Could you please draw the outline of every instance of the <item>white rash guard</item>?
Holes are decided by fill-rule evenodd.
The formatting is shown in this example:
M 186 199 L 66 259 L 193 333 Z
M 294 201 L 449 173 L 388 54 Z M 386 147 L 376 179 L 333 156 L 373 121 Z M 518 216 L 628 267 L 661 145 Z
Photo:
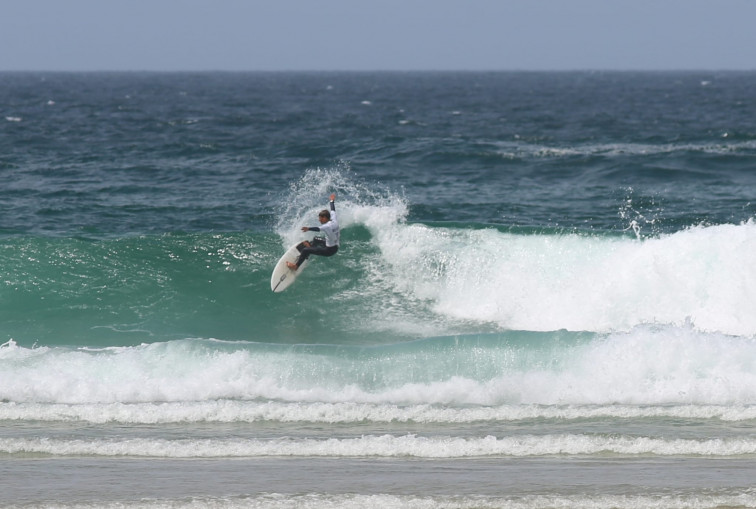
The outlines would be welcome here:
M 335 208 L 335 204 L 332 200 L 330 203 L 330 220 L 318 227 L 310 227 L 309 231 L 321 232 L 325 234 L 325 239 L 326 247 L 330 247 L 339 246 L 340 240 L 340 231 Z

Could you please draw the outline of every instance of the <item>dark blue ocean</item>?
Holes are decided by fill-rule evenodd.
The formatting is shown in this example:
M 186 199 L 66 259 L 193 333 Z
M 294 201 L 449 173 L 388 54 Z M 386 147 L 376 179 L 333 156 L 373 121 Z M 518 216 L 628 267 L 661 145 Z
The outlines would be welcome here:
M 0 503 L 3 507 L 542 508 L 677 508 L 756 507 L 756 94 L 756 72 L 382 73 L 0 73 Z M 294 285 L 279 295 L 269 290 L 272 267 L 288 247 L 304 238 L 334 192 L 343 245 L 334 258 L 313 258 Z

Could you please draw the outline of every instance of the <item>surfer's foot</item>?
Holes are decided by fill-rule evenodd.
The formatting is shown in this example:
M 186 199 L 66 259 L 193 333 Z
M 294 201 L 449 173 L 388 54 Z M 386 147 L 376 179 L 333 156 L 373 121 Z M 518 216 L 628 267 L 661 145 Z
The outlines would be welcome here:
M 291 262 L 286 262 L 287 267 L 292 270 L 296 271 L 298 267 L 297 266 L 297 265 Z

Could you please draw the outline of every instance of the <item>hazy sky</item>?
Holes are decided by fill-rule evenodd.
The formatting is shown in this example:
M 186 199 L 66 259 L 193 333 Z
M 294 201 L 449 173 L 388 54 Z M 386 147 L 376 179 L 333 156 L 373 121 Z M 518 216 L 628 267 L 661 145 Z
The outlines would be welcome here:
M 0 0 L 0 70 L 537 70 L 592 69 L 651 70 L 704 69 L 756 70 L 756 0 L 68 0 Z

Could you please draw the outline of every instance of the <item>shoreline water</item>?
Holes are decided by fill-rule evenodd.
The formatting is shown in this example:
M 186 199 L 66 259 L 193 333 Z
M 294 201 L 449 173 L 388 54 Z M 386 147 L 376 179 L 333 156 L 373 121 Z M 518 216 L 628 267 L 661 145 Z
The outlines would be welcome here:
M 304 493 L 322 496 L 321 506 L 359 494 L 365 497 L 391 495 L 407 502 L 418 499 L 443 502 L 448 507 L 527 507 L 543 507 L 534 497 L 560 504 L 581 501 L 580 506 L 612 500 L 620 507 L 639 507 L 657 498 L 671 502 L 664 507 L 684 507 L 697 501 L 705 506 L 706 501 L 738 501 L 743 508 L 756 502 L 753 480 L 756 475 L 756 466 L 752 460 L 645 458 L 631 460 L 555 458 L 446 460 L 265 458 L 261 459 L 167 460 L 70 458 L 66 459 L 16 459 L 11 463 L 0 463 L 0 473 L 6 482 L 4 500 L 19 505 L 54 503 L 63 506 L 94 503 L 113 504 L 140 501 L 146 505 L 171 503 L 186 504 L 196 499 L 234 506 L 255 506 L 267 500 L 275 508 L 275 496 L 305 499 Z

